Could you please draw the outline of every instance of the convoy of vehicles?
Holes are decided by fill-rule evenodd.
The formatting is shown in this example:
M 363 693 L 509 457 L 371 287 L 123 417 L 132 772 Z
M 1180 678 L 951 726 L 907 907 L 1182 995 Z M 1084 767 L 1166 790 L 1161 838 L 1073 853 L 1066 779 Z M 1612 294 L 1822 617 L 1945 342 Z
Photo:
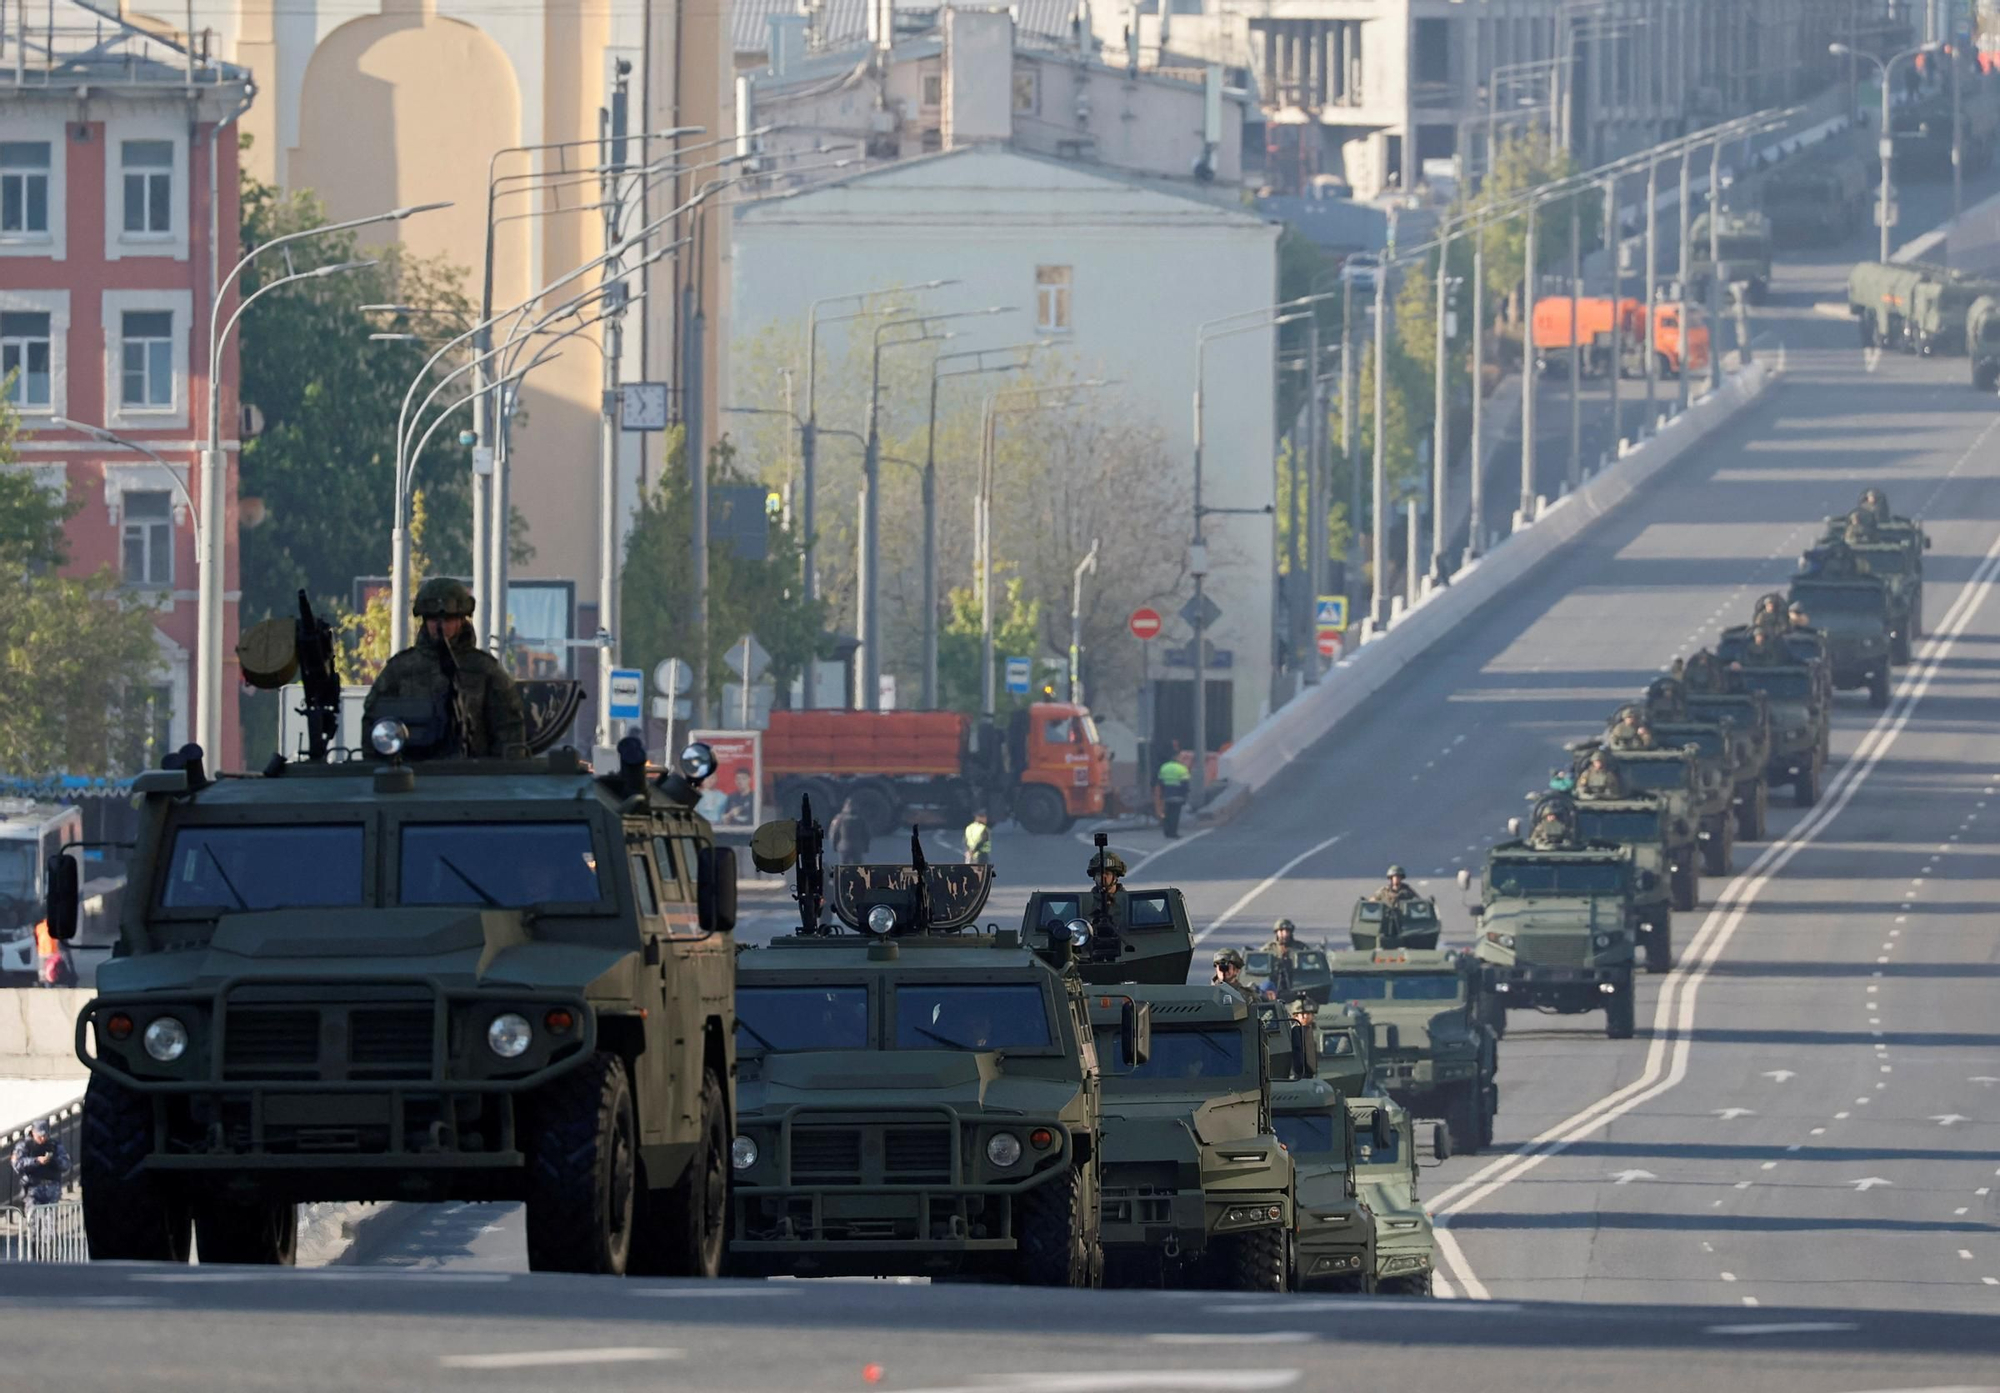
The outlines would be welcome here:
M 1956 353 L 1969 350 L 1973 311 L 1980 301 L 2000 291 L 1993 283 L 1924 262 L 1894 263 L 1862 262 L 1851 270 L 1848 283 L 1848 309 L 1860 327 L 1861 344 L 1925 355 Z
M 1768 217 L 1760 211 L 1723 210 L 1718 216 L 1713 240 L 1724 284 L 1742 283 L 1751 304 L 1762 304 L 1767 297 L 1772 270 L 1772 229 Z M 1706 302 L 1710 281 L 1716 278 L 1718 262 L 1711 259 L 1710 213 L 1704 212 L 1695 219 L 1690 230 L 1689 294 Z

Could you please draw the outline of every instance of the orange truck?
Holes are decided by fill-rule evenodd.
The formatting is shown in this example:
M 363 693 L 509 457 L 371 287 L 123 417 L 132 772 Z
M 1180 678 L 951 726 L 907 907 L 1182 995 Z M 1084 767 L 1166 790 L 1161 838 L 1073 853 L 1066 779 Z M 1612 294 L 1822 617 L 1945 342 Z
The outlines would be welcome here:
M 1079 817 L 1103 815 L 1111 806 L 1111 752 L 1103 745 L 1087 707 L 1041 701 L 1013 713 L 1002 729 L 954 712 L 910 711 L 875 712 L 773 710 L 762 740 L 767 791 L 780 815 L 796 815 L 801 796 L 810 796 L 817 816 L 826 821 L 848 800 L 878 836 L 922 820 L 959 828 L 984 808 L 995 823 L 1010 815 L 1029 833 L 1066 832 Z
M 1575 305 L 1576 333 L 1571 341 L 1571 297 L 1554 296 L 1536 299 L 1533 317 L 1533 340 L 1538 368 L 1545 373 L 1567 365 L 1571 352 L 1582 352 L 1582 374 L 1590 378 L 1605 375 L 1611 367 L 1615 320 L 1619 343 L 1621 377 L 1640 377 L 1645 373 L 1645 310 L 1635 298 L 1579 297 Z M 1661 376 L 1678 376 L 1683 367 L 1678 302 L 1667 301 L 1654 306 L 1654 344 Z M 1709 331 L 1697 321 L 1690 336 L 1691 367 L 1696 371 L 1706 370 L 1710 345 Z

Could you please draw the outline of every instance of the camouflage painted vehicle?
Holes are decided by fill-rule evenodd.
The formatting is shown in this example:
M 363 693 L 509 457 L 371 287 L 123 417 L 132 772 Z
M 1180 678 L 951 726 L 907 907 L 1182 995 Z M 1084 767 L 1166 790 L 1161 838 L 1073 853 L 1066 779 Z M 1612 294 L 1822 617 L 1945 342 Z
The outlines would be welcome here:
M 1023 926 L 1066 925 L 1070 936 L 1086 943 L 1077 950 L 1076 969 L 1090 988 L 1091 1017 L 1105 1071 L 1101 1147 L 1103 1183 L 1102 1235 L 1108 1284 L 1198 1286 L 1244 1290 L 1283 1290 L 1291 1279 L 1295 1211 L 1293 1162 L 1272 1129 L 1272 1064 L 1258 1012 L 1244 995 L 1228 987 L 1187 984 L 1194 937 L 1180 891 L 1169 888 L 1097 893 L 1037 892 L 1028 897 Z M 1149 1008 L 1151 1024 L 1148 1057 L 1137 1061 L 1124 1051 L 1120 1026 L 1127 1001 Z
M 263 775 L 208 779 L 197 748 L 135 781 L 141 816 L 119 946 L 77 1022 L 77 1052 L 89 1070 L 81 1159 L 84 1219 L 93 1258 L 187 1261 L 191 1231 L 203 1262 L 289 1263 L 295 1250 L 297 1203 L 324 1200 L 525 1200 L 528 1262 L 536 1270 L 714 1275 L 722 1262 L 733 1098 L 735 859 L 695 810 L 698 777 L 649 775 L 638 741 L 625 742 L 619 771 L 599 778 L 567 748 L 537 758 L 399 762 L 404 727 L 385 719 L 370 734 L 388 762 L 272 763 Z M 691 775 L 713 769 L 704 747 L 690 747 Z M 51 903 L 56 925 L 74 906 Z
M 1332 992 L 1337 1001 L 1360 1004 L 1367 1012 L 1374 1034 L 1371 1062 L 1376 1085 L 1419 1116 L 1442 1118 L 1449 1127 L 1452 1150 L 1469 1155 L 1491 1143 L 1498 1104 L 1496 1032 L 1486 1022 L 1481 999 L 1484 975 L 1473 955 L 1449 949 L 1387 949 L 1334 953 Z
M 1100 1281 L 1101 1083 L 1085 986 L 1071 964 L 1071 939 L 1026 942 L 1017 930 L 969 931 L 991 890 L 991 866 L 927 866 L 913 837 L 911 864 L 840 866 L 832 875 L 831 908 L 846 932 L 821 924 L 820 828 L 808 816 L 761 827 L 752 846 L 762 870 L 799 865 L 800 932 L 742 952 L 738 961 L 737 1022 L 741 1118 L 732 1148 L 734 1180 L 729 1270 L 747 1275 L 988 1277 L 1027 1285 L 1089 1287 Z M 1146 1010 L 1121 997 L 1109 1012 L 1111 1045 L 1122 1059 L 1146 1059 Z
M 1988 293 L 1977 298 L 1967 312 L 1966 331 L 1971 382 L 1977 390 L 1991 392 L 2000 386 L 2000 296 Z
M 1836 690 L 1867 689 L 1871 707 L 1884 710 L 1889 703 L 1896 632 L 1890 614 L 1888 588 L 1882 580 L 1871 576 L 1843 578 L 1794 576 L 1788 592 L 1788 602 L 1801 603 L 1824 639 L 1831 685 Z
M 1908 348 L 1923 356 L 1956 354 L 1967 345 L 1970 310 L 1977 302 L 1996 288 L 1989 282 L 1955 277 L 1949 280 L 1937 279 L 1923 281 L 1916 289 L 1909 321 Z
M 1634 798 L 1577 800 L 1578 830 L 1585 841 L 1630 847 L 1636 868 L 1652 872 L 1655 880 L 1633 896 L 1638 944 L 1647 973 L 1664 973 L 1673 965 L 1673 889 L 1699 873 L 1692 863 L 1694 844 L 1691 826 L 1671 813 L 1663 800 L 1643 793 Z
M 1707 796 L 1702 781 L 1715 782 L 1713 771 L 1701 768 L 1694 753 L 1682 748 L 1642 750 L 1607 748 L 1628 799 L 1655 799 L 1661 806 L 1661 824 L 1669 852 L 1669 902 L 1674 910 L 1693 910 L 1700 902 L 1700 879 L 1707 835 L 1700 809 Z M 1579 771 L 1603 741 L 1591 739 L 1572 746 Z
M 1435 901 L 1428 897 L 1419 896 L 1395 902 L 1385 902 L 1372 896 L 1358 898 L 1351 914 L 1350 936 L 1353 949 L 1398 948 L 1435 949 L 1441 934 L 1441 925 Z
M 1305 1078 L 1273 1084 L 1273 1121 L 1277 1136 L 1292 1157 L 1296 1175 L 1295 1289 L 1372 1293 L 1376 1278 L 1376 1228 L 1373 1214 L 1361 1203 L 1357 1181 L 1357 1151 L 1353 1116 L 1339 1087 L 1323 1078 Z
M 1480 900 L 1472 909 L 1480 924 L 1477 957 L 1486 964 L 1493 1003 L 1502 1010 L 1530 1008 L 1561 1015 L 1604 1010 L 1609 1038 L 1629 1039 L 1635 1026 L 1634 984 L 1637 897 L 1655 874 L 1638 869 L 1630 847 L 1584 841 L 1572 831 L 1549 846 L 1517 839 L 1490 848 L 1481 877 Z M 1535 817 L 1541 820 L 1548 805 L 1570 801 L 1554 794 L 1538 803 Z M 1469 872 L 1460 871 L 1462 884 L 1470 885 Z
M 1715 236 L 1723 270 L 1724 284 L 1744 283 L 1751 304 L 1762 304 L 1766 300 L 1772 271 L 1772 232 L 1769 220 L 1762 212 L 1725 210 L 1720 215 Z M 1709 214 L 1705 211 L 1695 219 L 1690 232 L 1690 288 L 1693 297 L 1705 298 L 1715 273 L 1715 263 L 1710 260 Z
M 1432 1221 L 1419 1196 L 1419 1138 L 1409 1113 L 1390 1096 L 1378 1095 L 1351 1098 L 1346 1102 L 1353 1118 L 1356 1152 L 1355 1175 L 1359 1196 L 1375 1221 L 1375 1289 L 1383 1294 L 1432 1296 L 1435 1261 L 1435 1241 Z M 1444 1133 L 1433 1129 L 1432 1154 L 1438 1162 L 1449 1158 L 1449 1145 Z
M 1866 162 L 1850 143 L 1833 139 L 1783 161 L 1761 177 L 1759 192 L 1761 203 L 1775 239 L 1787 246 L 1838 245 L 1866 221 L 1869 178 Z

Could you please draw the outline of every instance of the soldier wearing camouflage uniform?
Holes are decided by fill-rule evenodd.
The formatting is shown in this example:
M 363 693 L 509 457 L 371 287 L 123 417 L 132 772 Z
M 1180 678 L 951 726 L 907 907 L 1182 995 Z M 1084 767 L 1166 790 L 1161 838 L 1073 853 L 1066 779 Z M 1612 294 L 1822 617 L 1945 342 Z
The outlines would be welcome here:
M 1259 950 L 1284 960 L 1288 966 L 1294 957 L 1296 929 L 1294 922 L 1288 918 L 1280 918 L 1275 923 L 1272 937 Z
M 1872 513 L 1877 523 L 1886 523 L 1894 520 L 1885 492 L 1876 488 L 1871 488 L 1863 492 L 1860 502 L 1861 507 Z
M 1872 511 L 1858 506 L 1849 515 L 1845 526 L 1843 539 L 1849 546 L 1871 544 L 1878 540 L 1876 519 Z
M 1528 840 L 1531 847 L 1541 850 L 1560 849 L 1574 845 L 1576 841 L 1574 809 L 1568 798 L 1560 795 L 1543 798 L 1536 806 L 1533 826 L 1530 830 Z
M 1382 903 L 1392 905 L 1417 898 L 1415 891 L 1406 884 L 1406 871 L 1400 864 L 1390 865 L 1386 873 L 1386 883 L 1376 894 L 1375 898 Z
M 373 729 L 378 702 L 396 700 L 428 700 L 445 718 L 440 727 L 464 724 L 455 741 L 441 734 L 428 748 L 411 747 L 410 755 L 493 757 L 526 754 L 525 712 L 513 680 L 496 659 L 477 647 L 470 621 L 476 602 L 465 585 L 448 577 L 431 577 L 418 589 L 411 610 L 422 626 L 414 645 L 390 657 L 375 681 L 364 703 L 362 729 Z M 455 683 L 446 671 L 446 652 L 456 669 Z
M 1254 1005 L 1258 999 L 1256 992 L 1242 980 L 1244 958 L 1240 952 L 1232 948 L 1223 948 L 1214 954 L 1212 984 L 1228 987 L 1243 996 L 1245 1000 Z
M 1622 779 L 1607 753 L 1601 749 L 1592 754 L 1587 767 L 1577 784 L 1577 795 L 1584 800 L 1614 800 L 1624 796 Z

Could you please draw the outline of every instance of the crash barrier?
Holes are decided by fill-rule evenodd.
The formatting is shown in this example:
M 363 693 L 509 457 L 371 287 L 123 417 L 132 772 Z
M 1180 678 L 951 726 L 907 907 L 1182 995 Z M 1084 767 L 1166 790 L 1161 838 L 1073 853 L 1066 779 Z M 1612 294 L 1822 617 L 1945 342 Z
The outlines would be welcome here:
M 41 1116 L 51 1127 L 51 1135 L 67 1152 L 70 1164 L 61 1178 L 65 1186 L 75 1184 L 77 1177 L 77 1160 L 80 1150 L 82 1103 L 78 1100 Z M 4 1183 L 0 1183 L 0 1206 L 21 1207 L 26 1201 L 23 1184 L 8 1163 L 4 1171 Z M 0 1135 L 0 1163 L 10 1161 L 16 1146 L 28 1136 L 33 1120 Z
M 1754 401 L 1783 370 L 1782 351 L 1728 376 L 1719 390 L 1693 400 L 1686 411 L 1664 421 L 1657 433 L 1633 446 L 1574 491 L 1541 510 L 1536 520 L 1454 574 L 1449 585 L 1433 590 L 1350 657 L 1334 665 L 1316 685 L 1262 721 L 1222 755 L 1218 771 L 1224 787 L 1205 813 L 1220 821 L 1236 815 L 1254 794 L 1391 680 L 1489 602 L 1622 503 L 1644 483 Z
M 78 1200 L 66 1199 L 52 1204 L 0 1207 L 0 1262 L 82 1263 L 89 1260 L 81 1204 Z
M 84 1005 L 96 994 L 88 988 L 26 988 L 0 989 L 0 1079 L 50 1079 L 82 1076 L 83 1069 L 75 1054 L 75 1022 Z

